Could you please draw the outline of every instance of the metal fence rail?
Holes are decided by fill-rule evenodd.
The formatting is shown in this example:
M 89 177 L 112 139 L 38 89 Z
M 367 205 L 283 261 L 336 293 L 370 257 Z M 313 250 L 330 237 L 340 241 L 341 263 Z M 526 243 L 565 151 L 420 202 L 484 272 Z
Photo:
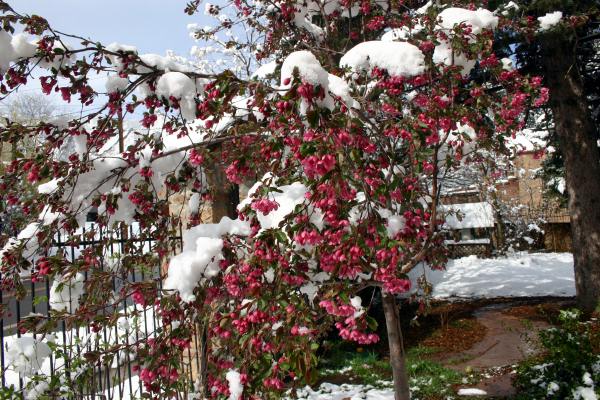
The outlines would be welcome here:
M 57 338 L 56 343 L 67 354 L 83 354 L 96 352 L 104 343 L 124 344 L 128 346 L 130 339 L 137 341 L 150 337 L 162 328 L 159 318 L 155 314 L 151 304 L 142 310 L 134 311 L 135 305 L 130 295 L 121 301 L 117 311 L 124 316 L 124 327 L 102 327 L 98 332 L 93 326 L 68 326 L 63 319 L 53 333 Z M 0 321 L 0 339 L 2 346 L 0 352 L 1 379 L 3 388 L 13 385 L 15 389 L 23 395 L 26 383 L 23 377 L 12 371 L 7 364 L 7 354 L 11 341 L 23 336 L 18 327 L 24 318 L 33 313 L 49 317 L 51 306 L 50 302 L 51 284 L 48 279 L 36 282 L 29 279 L 24 282 L 27 292 L 24 298 L 18 301 L 15 292 L 0 291 L 0 301 L 5 310 Z M 90 376 L 85 387 L 72 388 L 77 398 L 102 399 L 128 399 L 141 398 L 143 388 L 134 367 L 135 361 L 132 354 L 126 351 L 119 351 L 112 363 L 103 364 L 100 359 L 91 362 L 87 366 L 87 372 Z M 81 237 L 87 239 L 72 243 L 57 234 L 53 249 L 57 252 L 62 252 L 70 262 L 74 262 L 85 249 L 109 243 L 108 254 L 102 255 L 120 257 L 117 253 L 124 254 L 125 246 L 136 245 L 136 251 L 153 252 L 155 239 L 138 237 L 133 226 L 126 231 L 108 231 L 92 224 L 82 231 Z M 116 294 L 124 285 L 121 280 L 131 283 L 146 281 L 153 278 L 157 281 L 160 295 L 162 287 L 160 265 L 154 265 L 151 271 L 132 272 L 120 279 L 112 278 L 112 289 Z M 198 361 L 194 359 L 199 347 L 198 338 L 194 338 L 192 345 L 182 363 L 184 370 L 179 373 L 188 375 L 192 383 Z M 69 369 L 69 357 L 59 360 L 50 356 L 43 372 L 54 378 L 60 368 Z M 173 253 L 180 252 L 182 244 L 181 228 L 177 236 L 169 238 Z M 109 268 L 109 260 L 102 259 L 100 269 Z M 114 312 L 114 308 L 110 310 L 102 309 L 102 313 Z M 88 273 L 84 272 L 84 282 L 88 281 Z M 88 238 L 91 229 L 94 233 L 92 239 Z M 130 327 L 132 319 L 136 324 Z M 135 319 L 132 314 L 138 315 Z

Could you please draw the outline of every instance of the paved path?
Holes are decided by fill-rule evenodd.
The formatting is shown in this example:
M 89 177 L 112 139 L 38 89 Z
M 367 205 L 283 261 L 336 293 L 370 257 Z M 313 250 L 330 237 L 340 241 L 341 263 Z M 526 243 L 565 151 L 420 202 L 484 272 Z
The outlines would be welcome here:
M 536 351 L 535 341 L 540 330 L 550 327 L 547 323 L 540 321 L 532 321 L 505 314 L 501 312 L 508 306 L 487 306 L 473 313 L 478 321 L 487 328 L 486 336 L 471 348 L 457 355 L 451 355 L 447 361 L 450 368 L 462 371 L 468 368 L 480 370 L 496 366 L 504 366 L 514 364 L 525 359 Z
M 458 371 L 482 371 L 497 367 L 509 366 L 518 363 L 533 354 L 536 350 L 536 339 L 539 331 L 550 326 L 544 321 L 531 321 L 503 313 L 504 309 L 511 308 L 510 303 L 483 307 L 474 313 L 478 321 L 487 328 L 486 336 L 470 349 L 458 354 L 453 354 L 441 361 L 449 367 Z M 511 382 L 512 376 L 508 367 L 495 373 L 490 373 L 488 378 L 484 378 L 476 387 L 487 392 L 487 398 L 504 398 L 516 394 Z

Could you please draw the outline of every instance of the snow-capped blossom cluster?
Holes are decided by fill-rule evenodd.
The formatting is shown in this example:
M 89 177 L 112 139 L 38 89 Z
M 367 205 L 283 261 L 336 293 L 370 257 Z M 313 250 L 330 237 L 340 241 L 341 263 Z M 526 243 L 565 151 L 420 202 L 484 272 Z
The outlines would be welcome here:
M 467 46 L 462 49 L 457 49 L 451 45 L 451 40 L 456 40 L 455 31 L 459 26 L 462 30 L 462 34 L 466 36 L 466 44 L 475 42 L 475 36 L 483 33 L 497 27 L 498 23 L 498 17 L 494 16 L 492 12 L 484 9 L 480 9 L 473 11 L 469 11 L 459 8 L 447 8 L 438 15 L 439 23 L 438 30 L 441 40 L 440 45 L 436 46 L 433 55 L 433 60 L 448 65 L 456 65 L 461 67 L 462 74 L 468 75 L 476 64 L 476 59 L 468 53 Z
M 396 42 L 370 41 L 361 43 L 351 49 L 340 59 L 340 66 L 349 68 L 354 72 L 370 72 L 375 68 L 387 71 L 392 77 L 409 77 L 419 75 L 425 71 L 425 62 L 423 53 L 415 46 L 405 42 Z
M 163 285 L 163 290 L 177 290 L 183 301 L 190 302 L 195 300 L 194 290 L 202 279 L 211 278 L 218 274 L 221 267 L 223 243 L 221 236 L 227 234 L 235 234 L 244 236 L 248 234 L 248 224 L 243 221 L 233 220 L 225 218 L 218 224 L 203 224 L 187 231 L 183 239 L 183 251 L 171 259 L 169 264 L 168 275 Z
M 243 391 L 243 376 L 238 372 L 234 370 L 229 370 L 226 375 L 226 379 L 229 384 L 229 400 L 238 400 L 241 398 Z

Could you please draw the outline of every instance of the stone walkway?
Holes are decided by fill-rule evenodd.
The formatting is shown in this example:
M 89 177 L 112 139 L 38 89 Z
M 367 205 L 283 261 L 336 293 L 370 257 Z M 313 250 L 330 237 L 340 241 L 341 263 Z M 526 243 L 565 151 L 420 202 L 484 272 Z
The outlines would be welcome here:
M 512 304 L 501 304 L 483 307 L 474 313 L 478 321 L 487 328 L 486 336 L 469 350 L 456 354 L 452 354 L 440 361 L 449 367 L 458 371 L 487 371 L 496 367 L 507 367 L 524 360 L 535 352 L 537 335 L 539 331 L 550 326 L 544 321 L 531 321 L 502 313 L 505 309 L 510 308 Z M 512 377 L 511 368 L 498 368 L 496 373 L 492 372 L 475 387 L 487 392 L 487 398 L 506 398 L 515 394 L 511 381 Z

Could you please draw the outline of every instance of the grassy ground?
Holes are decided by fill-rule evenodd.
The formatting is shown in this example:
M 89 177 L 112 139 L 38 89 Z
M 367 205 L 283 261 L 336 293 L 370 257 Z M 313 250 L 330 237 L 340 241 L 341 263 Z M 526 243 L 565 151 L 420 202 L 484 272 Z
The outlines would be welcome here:
M 365 351 L 360 348 L 352 350 L 339 343 L 330 344 L 330 349 L 320 363 L 319 376 L 321 382 L 342 383 L 358 383 L 379 388 L 388 387 L 393 375 L 388 358 L 371 351 Z M 427 359 L 431 355 L 437 353 L 437 349 L 424 346 L 410 348 L 407 354 L 407 365 L 411 389 L 414 395 L 422 399 L 442 399 L 454 393 L 452 387 L 457 384 L 462 383 L 465 375 L 445 367 L 441 363 Z

